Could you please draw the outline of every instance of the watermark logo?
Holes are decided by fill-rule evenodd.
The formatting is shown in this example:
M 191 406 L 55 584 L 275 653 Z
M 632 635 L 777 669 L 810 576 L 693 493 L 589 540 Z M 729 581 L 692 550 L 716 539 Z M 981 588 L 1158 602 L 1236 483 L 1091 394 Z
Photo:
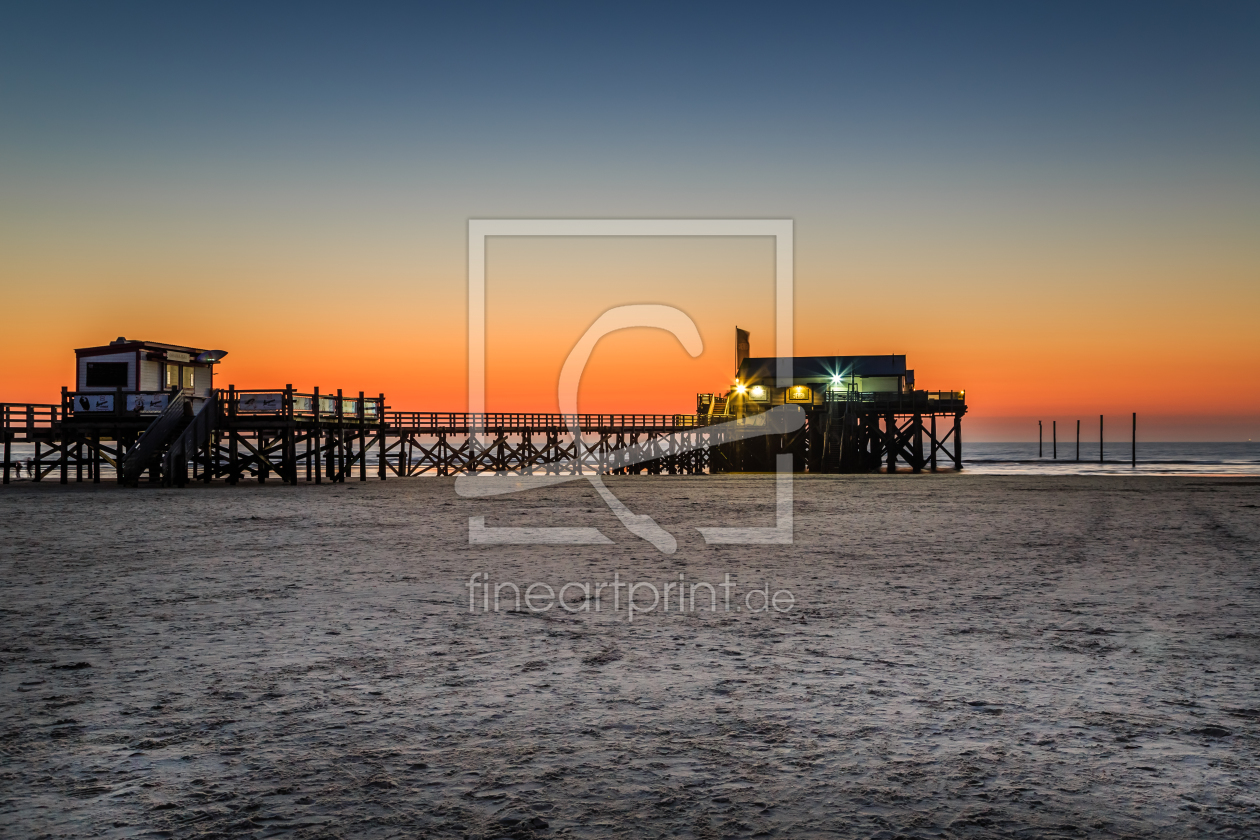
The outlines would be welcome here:
M 477 572 L 470 576 L 468 584 L 468 613 L 513 612 L 547 613 L 554 609 L 572 614 L 583 613 L 626 613 L 628 622 L 633 623 L 635 617 L 656 612 L 681 614 L 746 612 L 754 615 L 768 612 L 789 613 L 796 604 L 796 597 L 787 589 L 772 590 L 768 581 L 762 587 L 740 591 L 728 572 L 721 583 L 688 580 L 685 573 L 680 572 L 674 581 L 623 581 L 619 572 L 614 572 L 611 580 L 593 581 L 569 581 L 556 587 L 544 582 L 492 581 L 487 573 Z
M 468 263 L 469 315 L 469 410 L 473 419 L 469 443 L 473 455 L 489 445 L 484 437 L 485 397 L 485 247 L 489 236 L 768 236 L 775 240 L 776 376 L 780 383 L 789 384 L 792 376 L 793 223 L 789 220 L 626 220 L 507 220 L 469 220 Z M 547 465 L 546 474 L 513 475 L 477 473 L 461 475 L 456 482 L 456 491 L 467 498 L 518 492 L 576 479 L 587 479 L 626 529 L 668 555 L 677 549 L 677 539 L 647 515 L 633 513 L 603 483 L 601 471 L 639 464 L 660 457 L 662 453 L 677 454 L 702 447 L 695 434 L 674 434 L 646 445 L 629 446 L 614 452 L 611 463 L 592 464 L 583 462 L 577 396 L 582 373 L 598 341 L 607 334 L 626 328 L 645 327 L 670 331 L 693 358 L 703 351 L 703 343 L 693 320 L 675 306 L 639 304 L 609 308 L 579 337 L 565 361 L 558 385 L 559 404 L 579 456 L 571 463 Z M 792 456 L 778 455 L 776 461 L 776 523 L 769 527 L 697 527 L 707 544 L 789 544 L 792 540 Z M 489 527 L 483 515 L 469 518 L 469 543 L 478 545 L 531 544 L 608 544 L 612 541 L 595 527 Z M 768 434 L 786 434 L 803 426 L 804 414 L 798 406 L 783 405 L 766 413 L 704 428 L 709 440 L 731 442 Z

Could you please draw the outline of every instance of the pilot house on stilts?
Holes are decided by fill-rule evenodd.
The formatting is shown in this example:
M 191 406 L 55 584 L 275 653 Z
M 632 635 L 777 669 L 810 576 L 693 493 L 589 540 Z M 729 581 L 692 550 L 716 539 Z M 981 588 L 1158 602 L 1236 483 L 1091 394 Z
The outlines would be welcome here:
M 916 389 L 914 371 L 907 368 L 905 355 L 817 356 L 791 358 L 791 380 L 783 381 L 777 377 L 778 358 L 748 358 L 748 332 L 737 329 L 737 369 L 734 385 L 726 394 L 697 394 L 697 410 L 699 414 L 750 418 L 781 405 L 797 405 L 806 413 L 806 424 L 797 432 L 722 445 L 722 458 L 713 461 L 731 471 L 773 470 L 776 454 L 791 452 L 796 472 L 847 473 L 897 470 L 899 461 L 916 473 L 925 469 L 936 471 L 941 460 L 956 469 L 962 469 L 962 417 L 966 412 L 965 391 L 929 391 Z

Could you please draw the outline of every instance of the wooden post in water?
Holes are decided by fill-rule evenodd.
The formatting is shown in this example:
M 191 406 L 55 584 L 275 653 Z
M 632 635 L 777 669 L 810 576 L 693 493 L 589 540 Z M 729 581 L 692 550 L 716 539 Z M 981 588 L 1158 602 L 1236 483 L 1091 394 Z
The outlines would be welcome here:
M 1132 468 L 1136 468 L 1136 412 L 1134 412 L 1132 418 L 1132 440 L 1131 463 Z
M 1039 444 L 1038 457 L 1041 458 L 1043 457 L 1043 421 L 1039 420 L 1038 422 L 1039 432 Z
M 1076 462 L 1080 462 L 1080 429 L 1081 421 L 1078 419 L 1076 423 L 1076 454 L 1075 458 Z
M 1054 460 L 1057 460 L 1057 420 L 1052 421 L 1052 456 Z
M 1100 416 L 1100 445 L 1099 462 L 1100 464 L 1104 462 L 1104 437 L 1103 432 L 1104 426 L 1102 413 Z

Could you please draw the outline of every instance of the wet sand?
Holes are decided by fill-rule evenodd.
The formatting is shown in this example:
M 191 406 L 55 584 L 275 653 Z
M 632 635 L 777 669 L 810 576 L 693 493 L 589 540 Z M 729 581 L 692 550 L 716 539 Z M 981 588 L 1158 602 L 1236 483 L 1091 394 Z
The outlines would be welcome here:
M 705 546 L 695 526 L 771 524 L 774 481 L 768 477 L 625 477 L 608 482 L 633 512 L 651 514 L 680 540 L 677 554 L 667 557 L 625 531 L 585 481 L 498 499 L 460 500 L 448 479 L 350 483 L 338 487 L 220 486 L 173 491 L 21 484 L 0 489 L 0 830 L 12 837 L 1229 837 L 1260 837 L 1260 481 L 1230 479 L 941 476 L 802 477 L 795 484 L 796 543 L 790 546 Z M 478 571 L 495 582 L 644 581 L 738 581 L 730 611 L 612 612 L 469 611 L 469 576 Z M 468 517 L 485 515 L 488 525 L 599 527 L 610 546 L 468 546 Z M 796 598 L 788 612 L 735 610 L 763 582 Z

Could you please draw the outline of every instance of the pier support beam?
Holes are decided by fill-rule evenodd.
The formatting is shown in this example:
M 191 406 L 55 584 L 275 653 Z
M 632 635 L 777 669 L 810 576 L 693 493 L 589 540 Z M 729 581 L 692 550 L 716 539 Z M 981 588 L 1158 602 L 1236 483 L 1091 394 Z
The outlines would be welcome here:
M 913 416 L 912 425 L 914 463 L 912 465 L 912 469 L 914 473 L 921 473 L 924 464 L 923 447 L 923 423 L 921 414 L 917 413 Z
M 961 426 L 962 414 L 956 414 L 954 418 L 954 427 L 953 431 L 954 445 L 954 450 L 953 457 L 955 469 L 962 470 L 962 437 Z

